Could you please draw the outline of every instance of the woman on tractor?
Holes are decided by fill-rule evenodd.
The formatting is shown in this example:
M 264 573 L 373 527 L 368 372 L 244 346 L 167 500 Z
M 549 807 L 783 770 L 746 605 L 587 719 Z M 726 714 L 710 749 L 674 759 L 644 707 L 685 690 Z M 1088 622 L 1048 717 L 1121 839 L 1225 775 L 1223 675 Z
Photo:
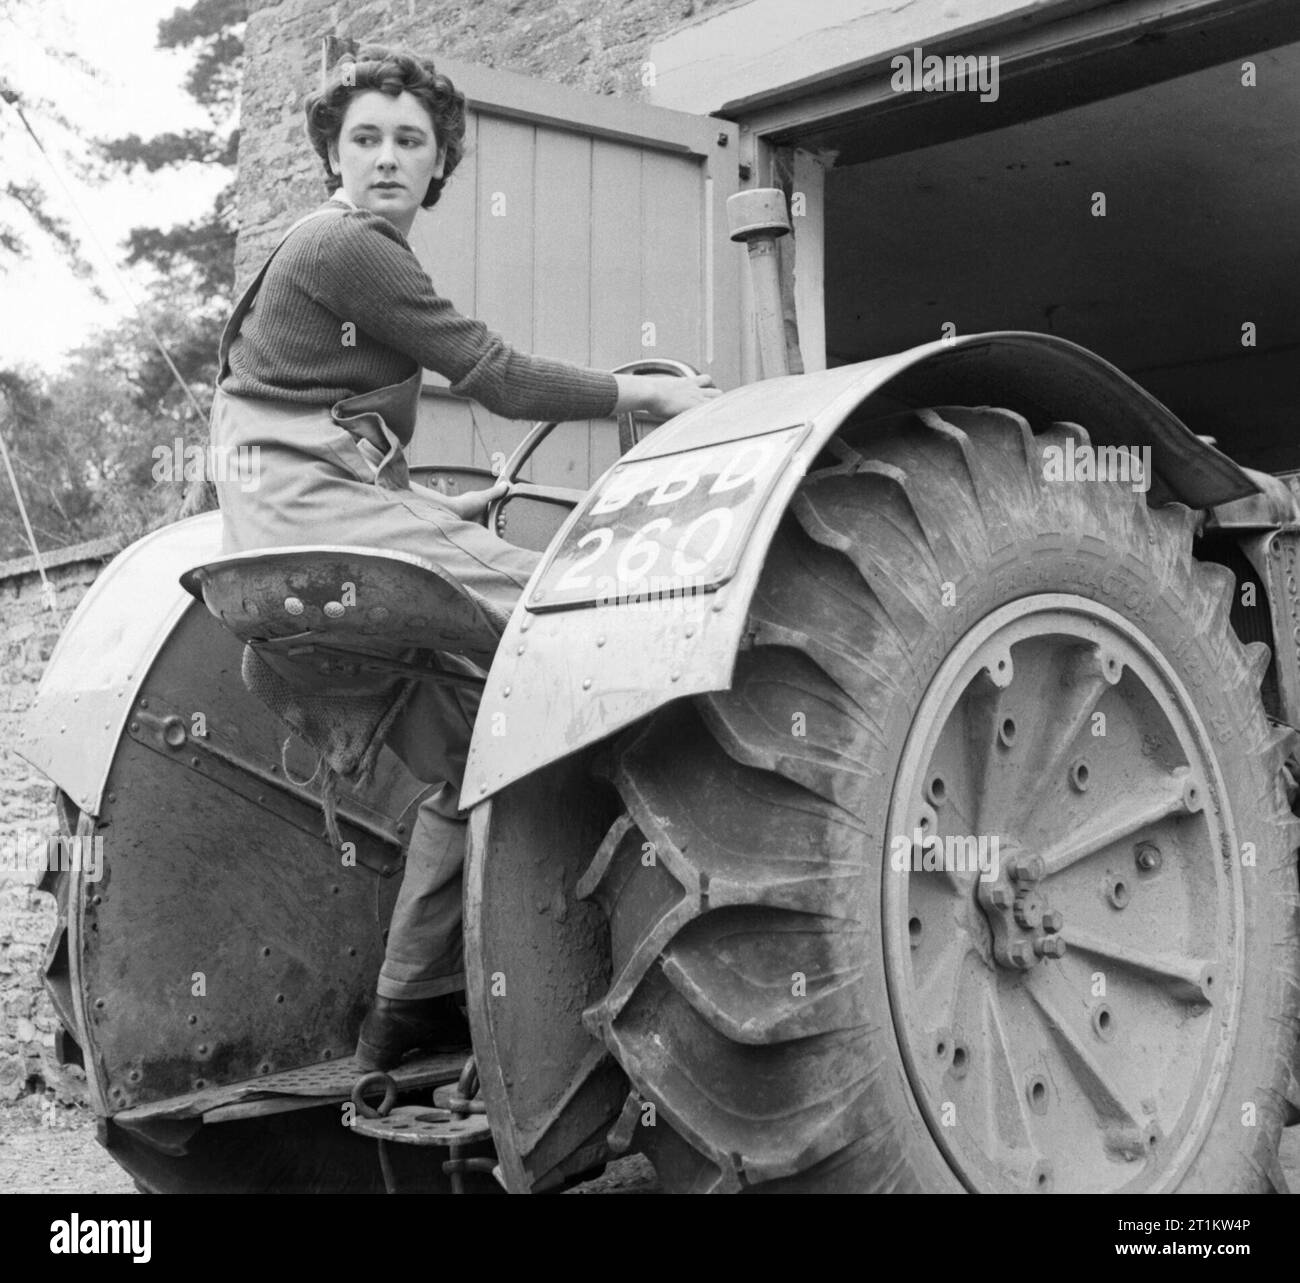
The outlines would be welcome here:
M 426 58 L 369 46 L 335 66 L 324 89 L 306 100 L 307 133 L 324 166 L 330 199 L 291 228 L 239 301 L 223 333 L 210 436 L 215 450 L 258 446 L 257 487 L 218 483 L 226 552 L 315 543 L 369 546 L 418 554 L 453 574 L 501 628 L 539 560 L 537 554 L 511 546 L 477 523 L 505 484 L 453 498 L 410 484 L 403 452 L 414 429 L 423 368 L 451 379 L 451 389 L 508 418 L 586 420 L 637 410 L 664 420 L 720 394 L 706 374 L 691 379 L 617 375 L 523 353 L 442 298 L 405 240 L 419 209 L 433 207 L 464 153 L 465 98 Z M 361 1028 L 356 1057 L 360 1069 L 389 1068 L 410 1050 L 468 1043 L 457 997 L 464 987 L 461 938 L 461 874 L 465 831 L 455 808 L 478 700 L 422 683 L 388 742 L 418 778 L 443 785 L 423 802 L 413 829 L 374 1002 Z

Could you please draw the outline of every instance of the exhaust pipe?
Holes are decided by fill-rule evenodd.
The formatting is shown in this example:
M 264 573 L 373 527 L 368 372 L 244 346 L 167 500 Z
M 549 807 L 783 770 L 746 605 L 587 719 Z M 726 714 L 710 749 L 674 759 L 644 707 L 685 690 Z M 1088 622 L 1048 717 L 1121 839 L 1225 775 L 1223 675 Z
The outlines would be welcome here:
M 789 374 L 778 264 L 777 238 L 791 232 L 784 193 L 779 188 L 753 188 L 731 195 L 727 201 L 731 240 L 746 243 L 752 284 L 753 307 L 762 379 Z

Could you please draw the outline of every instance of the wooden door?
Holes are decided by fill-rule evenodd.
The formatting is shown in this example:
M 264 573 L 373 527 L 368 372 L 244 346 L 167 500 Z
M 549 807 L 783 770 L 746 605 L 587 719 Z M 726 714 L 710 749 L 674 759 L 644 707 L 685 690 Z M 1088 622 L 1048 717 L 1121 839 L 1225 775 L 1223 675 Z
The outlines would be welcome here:
M 603 369 L 645 357 L 674 358 L 709 372 L 724 389 L 739 383 L 741 319 L 738 282 L 745 252 L 728 240 L 725 201 L 738 187 L 737 127 L 729 122 L 596 95 L 522 76 L 440 58 L 439 66 L 470 99 L 466 154 L 434 210 L 419 213 L 409 239 L 437 288 L 460 312 L 480 319 L 520 350 Z M 449 395 L 446 378 L 429 373 L 411 463 L 487 467 L 520 439 L 528 425 L 499 418 L 475 403 Z M 584 488 L 617 459 L 616 427 L 612 421 L 561 424 L 524 474 L 538 482 Z

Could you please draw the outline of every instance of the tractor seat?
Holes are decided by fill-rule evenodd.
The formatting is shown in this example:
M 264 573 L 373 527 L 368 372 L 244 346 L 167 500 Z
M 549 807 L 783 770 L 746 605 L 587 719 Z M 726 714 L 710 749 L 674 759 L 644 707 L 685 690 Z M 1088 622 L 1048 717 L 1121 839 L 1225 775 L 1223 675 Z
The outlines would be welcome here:
M 359 654 L 395 656 L 410 649 L 453 653 L 489 665 L 506 620 L 494 625 L 488 614 L 492 607 L 430 561 L 405 553 L 358 547 L 289 547 L 264 549 L 224 556 L 183 573 L 180 582 L 238 637 L 248 643 L 317 642 Z
M 439 663 L 438 654 L 456 656 L 483 670 L 490 666 L 505 620 L 494 607 L 430 561 L 405 553 L 365 547 L 314 547 L 262 548 L 224 556 L 183 573 L 181 583 L 232 633 L 282 672 L 287 664 L 304 674 L 323 675 L 350 694 L 379 688 L 403 677 L 481 686 L 482 678 L 467 676 L 468 665 Z
M 323 770 L 321 789 L 327 836 L 337 849 L 343 844 L 335 815 L 338 781 L 362 787 L 373 775 L 377 754 L 421 681 L 479 693 L 506 622 L 501 612 L 434 564 L 414 555 L 365 547 L 274 547 L 224 556 L 183 573 L 180 583 L 244 644 L 242 681 L 287 727 L 318 752 Z

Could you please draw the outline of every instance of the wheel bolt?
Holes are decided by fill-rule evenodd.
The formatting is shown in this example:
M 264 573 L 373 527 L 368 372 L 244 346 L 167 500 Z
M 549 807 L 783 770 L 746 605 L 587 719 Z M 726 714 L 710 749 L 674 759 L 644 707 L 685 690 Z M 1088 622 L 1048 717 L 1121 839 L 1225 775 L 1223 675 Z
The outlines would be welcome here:
M 1007 948 L 1008 957 L 1013 965 L 1021 969 L 1027 969 L 1033 965 L 1034 960 L 1034 951 L 1026 940 L 1015 940 L 1010 943 Z
M 1010 889 L 1000 884 L 991 888 L 988 892 L 988 902 L 993 908 L 1004 910 L 1010 907 L 1012 903 L 1012 895 Z
M 1034 952 L 1041 957 L 1053 959 L 1060 959 L 1066 952 L 1067 946 L 1065 940 L 1058 935 L 1052 935 L 1044 938 L 1039 938 L 1034 941 Z
M 1048 910 L 1042 914 L 1041 925 L 1044 932 L 1050 934 L 1059 933 L 1063 927 L 1063 913 L 1058 910 Z
M 1159 848 L 1154 844 L 1147 841 L 1139 844 L 1135 850 L 1136 861 L 1139 869 L 1148 872 L 1157 871 L 1162 866 L 1162 855 Z
M 1036 856 L 1018 858 L 1011 865 L 1009 871 L 1011 877 L 1018 882 L 1031 883 L 1036 883 L 1042 880 L 1045 875 L 1045 866 L 1041 857 Z

